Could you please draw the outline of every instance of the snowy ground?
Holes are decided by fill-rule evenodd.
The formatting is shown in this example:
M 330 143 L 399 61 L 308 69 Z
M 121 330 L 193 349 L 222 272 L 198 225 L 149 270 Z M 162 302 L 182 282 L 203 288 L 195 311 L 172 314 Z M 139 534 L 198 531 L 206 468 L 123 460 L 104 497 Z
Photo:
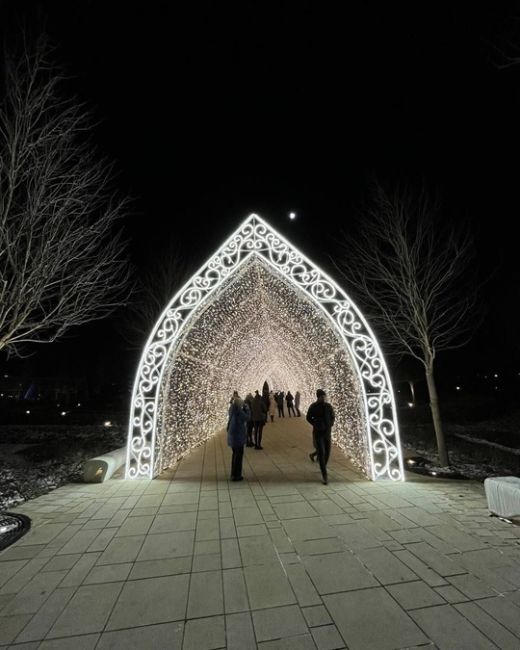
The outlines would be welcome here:
M 83 461 L 89 458 L 122 446 L 125 444 L 126 427 L 116 425 L 111 427 L 95 426 L 53 425 L 28 427 L 0 425 L 0 511 L 14 508 L 17 504 L 45 493 L 67 482 L 80 480 Z
M 445 474 L 462 474 L 465 478 L 483 481 L 487 476 L 520 475 L 520 435 L 516 434 L 516 422 L 520 432 L 520 416 L 511 416 L 506 419 L 459 425 L 446 425 L 446 432 L 450 463 L 448 467 L 439 467 L 434 435 L 432 425 L 417 424 L 401 426 L 403 456 L 421 456 L 433 462 L 431 469 L 441 471 Z

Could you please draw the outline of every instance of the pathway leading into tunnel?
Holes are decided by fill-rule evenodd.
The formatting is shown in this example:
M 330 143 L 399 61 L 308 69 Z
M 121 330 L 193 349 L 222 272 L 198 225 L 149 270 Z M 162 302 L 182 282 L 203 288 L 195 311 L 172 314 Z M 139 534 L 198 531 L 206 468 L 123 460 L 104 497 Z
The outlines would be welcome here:
M 318 467 L 309 461 L 310 431 L 303 418 L 285 419 L 266 426 L 262 451 L 246 450 L 243 483 L 228 482 L 230 454 L 223 431 L 154 481 L 113 480 L 101 485 L 69 485 L 16 508 L 34 518 L 32 531 L 0 555 L 0 648 L 87 649 L 138 648 L 209 650 L 217 648 L 283 650 L 319 649 L 388 650 L 409 648 L 476 649 L 520 647 L 520 530 L 488 516 L 481 484 L 412 479 L 405 483 L 369 482 L 356 473 L 337 449 L 332 453 L 329 486 L 322 486 Z

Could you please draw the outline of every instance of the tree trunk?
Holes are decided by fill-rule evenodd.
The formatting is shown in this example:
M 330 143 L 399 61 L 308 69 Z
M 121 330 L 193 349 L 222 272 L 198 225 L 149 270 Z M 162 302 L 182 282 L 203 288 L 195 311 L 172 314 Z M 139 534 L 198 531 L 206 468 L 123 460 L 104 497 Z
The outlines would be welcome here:
M 446 467 L 449 463 L 449 459 L 447 450 L 445 440 L 440 413 L 437 390 L 432 366 L 426 368 L 426 377 L 430 401 L 430 405 L 434 427 L 437 443 L 440 465 Z
M 415 405 L 415 397 L 414 382 L 410 380 L 408 383 L 409 383 L 410 390 L 412 399 L 412 403 L 414 407 Z

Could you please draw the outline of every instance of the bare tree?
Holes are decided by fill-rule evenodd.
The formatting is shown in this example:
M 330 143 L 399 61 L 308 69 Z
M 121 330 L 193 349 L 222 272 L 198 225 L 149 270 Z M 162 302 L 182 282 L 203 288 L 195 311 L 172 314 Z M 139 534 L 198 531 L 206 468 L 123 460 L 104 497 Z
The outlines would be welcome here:
M 121 329 L 122 335 L 133 349 L 142 347 L 150 334 L 160 315 L 175 294 L 187 280 L 189 274 L 188 267 L 181 254 L 177 243 L 170 242 L 161 251 L 156 251 L 152 261 L 138 277 L 133 298 L 122 322 Z
M 52 51 L 45 37 L 40 37 L 33 48 L 24 47 L 20 55 L 5 54 L 3 68 L 3 96 L 0 106 L 0 348 L 9 354 L 18 353 L 23 345 L 54 341 L 72 327 L 105 317 L 126 300 L 129 282 L 129 267 L 125 255 L 125 247 L 118 224 L 126 209 L 127 201 L 116 196 L 110 188 L 111 168 L 105 160 L 98 158 L 88 138 L 93 126 L 88 111 L 75 99 L 61 95 L 64 74 L 51 63 Z
M 363 212 L 359 232 L 343 241 L 344 256 L 338 267 L 361 302 L 367 305 L 375 329 L 383 334 L 385 350 L 391 353 L 410 356 L 422 363 L 425 373 L 440 462 L 446 466 L 449 461 L 441 419 L 434 369 L 437 356 L 440 352 L 460 347 L 467 343 L 475 326 L 475 316 L 477 312 L 477 284 L 471 276 L 474 249 L 471 236 L 467 230 L 446 224 L 442 225 L 439 219 L 439 201 L 431 198 L 425 190 L 415 193 L 405 189 L 388 192 L 376 184 L 373 200 Z

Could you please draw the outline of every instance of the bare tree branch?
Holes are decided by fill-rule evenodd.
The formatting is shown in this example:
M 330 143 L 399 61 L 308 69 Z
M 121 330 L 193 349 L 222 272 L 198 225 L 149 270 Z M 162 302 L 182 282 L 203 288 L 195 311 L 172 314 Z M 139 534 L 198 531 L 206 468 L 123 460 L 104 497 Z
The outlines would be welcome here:
M 0 107 L 0 348 L 9 354 L 18 353 L 25 344 L 55 341 L 72 327 L 103 318 L 127 300 L 129 285 L 129 268 L 119 222 L 126 212 L 128 200 L 119 198 L 110 188 L 112 169 L 106 160 L 99 159 L 88 138 L 92 128 L 92 121 L 86 108 L 74 98 L 63 98 L 60 89 L 65 75 L 51 63 L 52 49 L 43 35 L 32 49 L 26 45 L 20 55 L 14 56 L 8 51 L 3 58 L 4 94 Z

